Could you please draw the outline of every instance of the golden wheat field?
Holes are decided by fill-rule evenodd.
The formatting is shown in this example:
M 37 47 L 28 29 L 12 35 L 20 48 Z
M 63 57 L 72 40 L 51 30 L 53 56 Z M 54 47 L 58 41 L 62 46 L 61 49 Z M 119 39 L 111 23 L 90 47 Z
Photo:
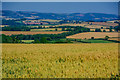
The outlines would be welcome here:
M 17 34 L 29 35 L 42 34 L 59 34 L 64 32 L 66 31 L 46 31 L 48 32 L 42 31 L 2 31 L 2 34 L 9 35 L 19 35 Z
M 110 75 L 114 75 L 118 74 L 118 44 L 114 43 L 106 44 L 101 43 L 97 44 L 2 44 L 2 77 L 5 78 L 108 78 L 112 76 Z
M 118 36 L 120 33 L 116 32 L 85 32 L 83 33 L 79 33 L 74 35 L 68 36 L 66 37 L 68 38 L 81 39 L 86 39 L 84 38 L 89 39 L 91 39 L 91 37 L 98 38 L 105 38 L 105 36 L 114 37 L 120 37 Z

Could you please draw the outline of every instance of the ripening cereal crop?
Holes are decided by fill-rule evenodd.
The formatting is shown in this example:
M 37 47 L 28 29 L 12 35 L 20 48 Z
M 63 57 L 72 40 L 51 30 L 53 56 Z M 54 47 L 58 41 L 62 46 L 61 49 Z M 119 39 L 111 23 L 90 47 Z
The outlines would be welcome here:
M 3 44 L 2 47 L 2 66 L 3 64 L 2 71 L 2 77 L 5 78 L 108 78 L 112 76 L 110 75 L 114 75 L 118 74 L 118 44 L 114 43 L 105 44 L 101 43 L 97 44 Z

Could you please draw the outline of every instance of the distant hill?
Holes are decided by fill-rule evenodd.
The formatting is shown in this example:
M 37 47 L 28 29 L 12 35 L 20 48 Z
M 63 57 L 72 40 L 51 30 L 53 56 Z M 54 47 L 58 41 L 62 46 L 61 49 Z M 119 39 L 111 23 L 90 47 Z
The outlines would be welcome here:
M 3 19 L 8 18 L 23 19 L 23 18 L 28 19 L 49 19 L 64 20 L 75 20 L 90 21 L 105 21 L 114 20 L 118 19 L 118 16 L 116 15 L 111 14 L 97 13 L 77 13 L 65 14 L 51 13 L 44 13 L 36 12 L 22 11 L 17 11 L 3 10 L 2 13 Z

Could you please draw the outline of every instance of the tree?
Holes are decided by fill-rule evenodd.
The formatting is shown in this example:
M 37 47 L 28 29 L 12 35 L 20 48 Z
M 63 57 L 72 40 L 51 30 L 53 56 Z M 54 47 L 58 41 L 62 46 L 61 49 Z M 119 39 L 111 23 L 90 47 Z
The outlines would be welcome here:
M 103 27 L 100 28 L 103 29 Z
M 110 27 L 109 32 L 112 32 L 112 28 L 111 29 Z
M 91 24 L 89 25 L 92 25 L 92 21 Z
M 105 40 L 108 40 L 109 38 L 109 36 L 105 36 Z
M 41 27 L 44 28 L 45 28 L 45 26 Z
M 115 31 L 118 31 L 116 32 L 120 31 L 120 26 L 116 26 L 115 28 L 114 26 Z
M 66 31 L 72 31 L 72 29 L 71 28 L 67 28 Z
M 95 32 L 101 32 L 101 29 L 95 29 Z
M 91 37 L 91 39 L 94 39 L 94 37 Z
M 42 26 L 39 26 L 38 29 L 42 29 Z
M 58 31 L 56 27 L 55 31 Z
M 2 35 L 2 43 L 20 43 L 20 40 L 15 37 L 7 36 L 3 34 Z
M 40 43 L 47 43 L 48 42 L 46 37 L 42 37 L 41 39 L 40 37 Z
M 34 42 L 35 43 L 40 43 L 39 39 L 35 39 Z
M 65 28 L 62 28 L 62 31 L 65 31 Z
M 110 26 L 111 29 L 113 29 L 113 26 Z
M 106 30 L 103 30 L 103 32 L 106 32 Z
M 43 25 L 43 23 L 40 23 L 40 25 Z

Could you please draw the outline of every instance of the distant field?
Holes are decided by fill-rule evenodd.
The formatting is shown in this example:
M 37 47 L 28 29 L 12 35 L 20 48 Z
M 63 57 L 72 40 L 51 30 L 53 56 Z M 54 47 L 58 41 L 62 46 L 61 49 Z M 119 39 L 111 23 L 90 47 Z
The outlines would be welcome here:
M 107 26 L 118 26 L 118 24 L 116 23 L 110 23 L 106 22 L 108 23 L 105 22 L 89 22 L 90 25 L 92 23 L 92 25 L 96 25 Z M 83 22 L 83 24 L 88 24 L 88 22 Z
M 101 30 L 101 27 L 106 28 L 106 26 L 94 25 L 87 25 L 83 27 L 90 28 L 100 28 Z
M 0 27 L 8 27 L 10 25 L 0 25 Z
M 47 28 L 45 29 L 31 29 L 31 31 L 55 31 L 56 28 Z M 63 29 L 61 28 L 57 28 L 58 31 L 61 31 Z
M 55 25 L 58 26 L 85 26 L 87 24 L 63 24 L 61 25 Z
M 107 32 L 111 31 L 109 29 L 101 29 L 102 33 L 103 31 L 104 30 Z M 91 31 L 95 31 L 95 29 L 90 29 Z M 113 32 L 116 30 L 112 29 Z
M 39 21 L 43 21 L 54 22 L 60 22 L 62 20 L 56 20 L 46 19 L 42 19 Z
M 64 32 L 66 31 L 38 31 L 40 32 L 34 31 L 2 31 L 2 34 L 9 35 L 13 35 L 11 34 L 15 35 L 20 34 L 28 35 L 41 34 L 59 34 Z
M 81 39 L 86 39 L 84 38 L 89 39 L 92 37 L 97 38 L 104 38 L 105 36 L 114 37 L 118 37 L 118 33 L 116 32 L 84 32 L 86 33 L 81 33 L 70 36 L 67 36 L 67 38 Z M 120 35 L 120 34 L 119 33 L 119 35 Z
M 35 41 L 33 40 L 22 40 L 22 42 L 26 43 L 30 43 Z
M 107 40 L 113 40 L 120 41 L 120 37 L 118 38 L 110 38 Z
M 81 23 L 83 24 L 67 24 L 55 25 L 56 27 L 59 26 L 80 26 L 88 28 L 94 28 L 92 29 L 97 28 L 101 28 L 101 27 L 105 28 L 109 28 L 109 26 L 108 25 L 104 25 L 100 24 L 96 25 L 95 24 L 91 25 L 86 23 Z
M 108 43 L 104 44 L 102 43 L 84 44 L 80 43 L 82 44 L 2 44 L 2 77 L 5 78 L 109 78 L 112 76 L 110 75 L 114 75 L 118 74 L 118 44 L 114 43 Z
M 113 43 L 115 42 L 104 40 L 81 40 L 82 42 L 93 43 Z
M 38 28 L 40 26 L 28 26 L 26 27 L 34 28 L 34 27 Z

